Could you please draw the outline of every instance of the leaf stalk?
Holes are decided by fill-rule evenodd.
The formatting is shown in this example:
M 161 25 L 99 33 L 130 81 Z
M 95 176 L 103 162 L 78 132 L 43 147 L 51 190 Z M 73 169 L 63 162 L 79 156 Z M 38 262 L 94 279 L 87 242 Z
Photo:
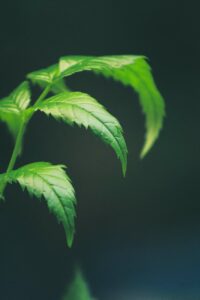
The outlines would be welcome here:
M 14 167 L 17 159 L 20 153 L 22 145 L 23 139 L 26 129 L 27 126 L 34 113 L 34 112 L 32 109 L 28 114 L 24 115 L 23 119 L 20 126 L 16 140 L 12 154 L 6 171 L 5 178 L 7 178 L 8 173 L 13 170 Z M 50 83 L 43 91 L 38 98 L 35 103 L 36 104 L 37 104 L 43 100 L 48 94 L 50 90 L 51 86 Z M 4 199 L 4 197 L 3 195 L 7 184 L 7 180 L 5 180 L 1 182 L 0 187 L 0 199 Z

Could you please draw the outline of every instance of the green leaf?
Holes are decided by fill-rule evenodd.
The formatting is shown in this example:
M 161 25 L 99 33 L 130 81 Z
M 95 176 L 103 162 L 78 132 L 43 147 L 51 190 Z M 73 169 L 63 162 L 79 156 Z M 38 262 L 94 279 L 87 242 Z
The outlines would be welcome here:
M 78 269 L 77 269 L 73 280 L 70 285 L 68 289 L 67 287 L 67 291 L 62 300 L 93 300 L 87 283 L 85 279 L 82 274 L 82 272 Z
M 51 92 L 53 92 L 55 94 L 62 92 L 66 92 L 70 90 L 66 87 L 64 80 L 63 79 L 63 78 L 58 79 L 56 78 L 60 75 L 58 65 L 53 65 L 45 69 L 40 69 L 42 70 L 32 72 L 27 75 L 27 78 L 32 81 L 33 84 L 38 84 L 41 88 L 45 88 L 47 85 L 51 85 Z
M 69 92 L 67 93 L 61 93 L 47 99 L 35 106 L 34 105 L 35 110 L 39 110 L 42 111 L 48 115 L 52 115 L 55 119 L 60 119 L 71 125 L 75 123 L 80 126 L 83 125 L 87 129 L 88 127 L 99 137 L 106 143 L 112 147 L 116 153 L 117 157 L 121 160 L 123 173 L 125 176 L 127 161 L 127 149 L 125 141 L 122 133 L 122 129 L 117 119 L 112 116 L 109 112 L 93 98 L 86 94 L 78 92 Z
M 62 223 L 64 227 L 66 235 L 68 246 L 71 247 L 73 240 L 75 228 L 74 222 L 75 214 L 75 205 L 76 201 L 73 188 L 70 180 L 64 170 L 65 167 L 62 165 L 52 165 L 46 162 L 39 162 L 35 163 L 32 163 L 24 166 L 7 174 L 9 182 L 16 181 L 20 184 L 23 189 L 27 189 L 30 194 L 35 196 L 39 198 L 44 197 L 47 202 L 48 207 L 51 212 L 57 217 L 58 221 Z
M 61 58 L 58 65 L 53 66 L 57 71 L 53 73 L 53 77 L 46 73 L 50 72 L 49 68 L 31 73 L 28 77 L 38 83 L 46 84 L 50 82 L 56 83 L 66 77 L 78 72 L 85 71 L 91 71 L 95 73 L 104 75 L 106 77 L 110 77 L 124 84 L 132 87 L 139 95 L 140 103 L 146 118 L 146 132 L 145 143 L 141 152 L 141 157 L 144 157 L 153 145 L 158 137 L 163 124 L 163 120 L 165 115 L 165 111 L 164 100 L 156 86 L 151 71 L 150 67 L 146 60 L 146 58 L 142 56 L 126 55 L 119 55 L 115 56 L 103 56 L 99 57 L 89 56 L 69 56 Z M 49 75 L 52 79 L 49 80 Z
M 59 80 L 55 81 L 54 85 L 53 83 L 51 87 L 51 92 L 55 94 L 57 94 L 63 92 L 70 92 L 70 90 L 66 85 L 63 79 L 62 78 Z
M 0 100 L 0 120 L 1 120 L 6 123 L 8 127 L 14 138 L 16 138 L 22 119 L 22 112 L 29 106 L 31 99 L 30 91 L 28 82 L 26 81 L 21 84 L 8 96 Z
M 27 78 L 31 80 L 34 84 L 36 83 L 40 85 L 40 84 L 43 85 L 44 83 L 51 84 L 52 84 L 59 74 L 59 72 L 58 65 L 56 64 L 47 68 L 32 72 L 27 75 Z
M 141 153 L 141 157 L 144 157 L 153 145 L 157 138 L 162 127 L 164 115 L 165 115 L 164 101 L 155 84 L 152 76 L 150 67 L 144 57 L 127 55 L 128 56 L 112 56 L 94 57 L 74 56 L 61 58 L 59 63 L 60 73 L 60 78 L 68 76 L 81 71 L 93 71 L 121 82 L 125 85 L 129 85 L 137 91 L 139 95 L 141 105 L 146 117 L 146 124 L 147 132 L 144 146 Z
M 139 56 L 123 55 L 119 55 L 115 56 L 102 56 L 98 57 L 92 56 L 69 56 L 61 57 L 59 61 L 59 73 L 60 73 L 59 77 L 65 77 L 81 71 L 95 71 L 99 72 L 103 74 L 104 71 L 115 70 L 123 68 L 125 66 L 129 66 L 133 64 L 138 57 Z

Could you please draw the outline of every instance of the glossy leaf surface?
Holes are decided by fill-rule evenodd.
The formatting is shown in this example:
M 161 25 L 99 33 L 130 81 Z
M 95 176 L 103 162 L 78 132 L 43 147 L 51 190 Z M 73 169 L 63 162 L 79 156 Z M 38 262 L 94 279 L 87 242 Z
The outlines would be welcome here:
M 15 138 L 19 130 L 22 118 L 22 113 L 29 105 L 31 100 L 31 96 L 28 82 L 26 81 L 21 84 L 8 96 L 0 100 L 0 120 L 1 120 L 6 123 L 10 131 L 14 138 Z
M 75 203 L 76 203 L 74 191 L 70 180 L 64 170 L 65 167 L 62 165 L 53 165 L 49 163 L 45 162 L 38 162 L 29 164 L 22 167 L 7 174 L 9 182 L 18 182 L 24 190 L 26 188 L 30 194 L 38 198 L 42 198 L 43 197 L 46 201 L 49 209 L 57 218 L 59 222 L 61 222 L 64 227 L 66 235 L 68 246 L 72 245 L 74 235 L 75 227 L 74 223 L 75 213 Z
M 112 116 L 106 109 L 93 98 L 85 93 L 75 92 L 69 92 L 67 93 L 61 93 L 55 96 L 49 98 L 35 106 L 35 110 L 39 110 L 42 111 L 48 115 L 52 115 L 54 118 L 62 120 L 67 123 L 71 125 L 75 123 L 80 126 L 84 126 L 86 129 L 90 128 L 93 132 L 97 136 L 112 147 L 116 153 L 117 157 L 121 160 L 123 172 L 124 175 L 126 171 L 127 159 L 127 149 L 125 141 L 122 133 L 122 129 L 117 119 Z
M 103 56 L 99 57 L 89 56 L 68 56 L 60 58 L 59 64 L 53 66 L 54 70 L 52 74 L 50 68 L 45 69 L 33 72 L 29 74 L 29 78 L 39 83 L 43 82 L 44 86 L 52 82 L 56 83 L 63 79 L 63 78 L 74 74 L 78 72 L 87 71 L 91 71 L 98 74 L 102 74 L 104 76 L 113 78 L 115 80 L 119 81 L 125 85 L 131 86 L 139 95 L 140 103 L 146 118 L 146 132 L 145 143 L 141 152 L 141 157 L 145 156 L 148 151 L 149 151 L 157 139 L 163 124 L 163 120 L 165 113 L 164 101 L 156 86 L 152 76 L 150 67 L 146 60 L 143 56 L 125 55 L 119 55 L 115 56 Z M 50 72 L 51 74 L 47 76 L 44 72 Z

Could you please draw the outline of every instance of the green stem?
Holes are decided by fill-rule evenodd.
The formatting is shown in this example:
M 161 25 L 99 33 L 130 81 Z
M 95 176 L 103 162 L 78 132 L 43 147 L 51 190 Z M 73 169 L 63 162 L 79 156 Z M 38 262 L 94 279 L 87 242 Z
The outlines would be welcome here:
M 15 163 L 20 151 L 21 145 L 22 147 L 22 142 L 25 130 L 27 123 L 28 122 L 22 122 L 20 127 L 19 130 L 16 141 L 11 158 L 9 163 L 7 169 L 6 173 L 10 172 L 14 167 Z
M 49 92 L 51 88 L 51 84 L 47 85 L 46 87 L 40 95 L 38 99 L 36 100 L 35 105 L 39 103 L 43 100 L 44 100 L 47 95 Z
M 24 134 L 26 128 L 27 122 L 25 122 L 23 121 L 20 126 L 19 131 L 17 136 L 15 145 L 12 153 L 11 158 L 8 165 L 5 176 L 5 180 L 2 181 L 0 185 L 0 198 L 3 198 L 4 191 L 6 187 L 7 183 L 7 176 L 9 172 L 13 169 L 21 148 Z
M 24 118 L 20 126 L 16 140 L 15 144 L 10 160 L 6 171 L 6 175 L 8 175 L 9 172 L 13 170 L 14 167 L 18 156 L 20 152 L 21 146 L 22 148 L 22 143 L 25 131 L 28 124 L 28 123 L 33 115 L 34 111 L 31 111 L 28 115 L 24 116 Z M 43 91 L 39 97 L 36 101 L 37 104 L 42 101 L 46 97 L 50 90 L 51 86 L 52 85 L 48 85 Z M 7 184 L 7 176 L 5 176 L 5 181 L 1 182 L 0 187 L 0 198 L 3 198 L 3 194 Z

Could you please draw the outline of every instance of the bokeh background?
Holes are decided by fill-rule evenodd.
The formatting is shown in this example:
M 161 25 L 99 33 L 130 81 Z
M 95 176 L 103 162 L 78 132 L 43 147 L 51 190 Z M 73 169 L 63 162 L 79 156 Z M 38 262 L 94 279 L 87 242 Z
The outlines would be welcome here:
M 198 1 L 134 1 L 98 1 L 38 0 L 30 1 L 2 1 L 0 13 L 0 39 L 1 45 L 0 96 L 4 97 L 24 79 L 26 73 L 55 63 L 60 56 L 81 54 L 90 55 L 123 54 L 143 54 L 148 57 L 158 86 L 166 100 L 167 115 L 164 128 L 156 145 L 144 160 L 139 160 L 139 152 L 142 146 L 144 137 L 144 118 L 139 105 L 137 96 L 132 90 L 112 81 L 86 73 L 77 74 L 67 80 L 68 85 L 75 90 L 88 92 L 104 104 L 120 121 L 124 129 L 129 152 L 127 177 L 123 179 L 119 163 L 111 149 L 103 144 L 89 132 L 75 127 L 71 128 L 39 114 L 34 117 L 28 128 L 23 155 L 18 161 L 17 165 L 37 161 L 47 161 L 66 164 L 76 190 L 78 200 L 75 244 L 71 250 L 67 249 L 63 229 L 49 212 L 44 202 L 30 197 L 17 186 L 9 186 L 6 191 L 6 202 L 0 204 L 0 299 L 5 300 L 56 300 L 60 299 L 67 283 L 72 277 L 75 264 L 80 264 L 95 297 L 102 300 L 163 299 L 200 299 L 200 238 L 199 151 L 200 146 L 199 129 L 200 94 L 199 62 L 200 50 L 200 26 Z M 4 172 L 12 150 L 13 144 L 5 126 L 1 123 L 0 132 L 0 170 Z

